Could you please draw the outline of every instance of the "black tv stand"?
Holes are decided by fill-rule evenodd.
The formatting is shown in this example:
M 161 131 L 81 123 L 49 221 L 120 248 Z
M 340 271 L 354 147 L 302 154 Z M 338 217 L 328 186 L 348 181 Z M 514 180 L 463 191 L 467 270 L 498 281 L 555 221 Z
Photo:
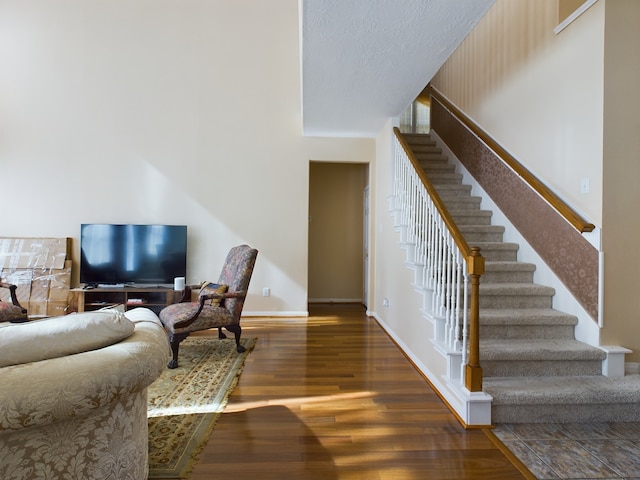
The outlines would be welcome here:
M 181 291 L 173 290 L 173 287 L 155 285 L 145 286 L 133 286 L 129 285 L 123 286 L 99 286 L 87 286 L 71 289 L 71 296 L 70 305 L 71 311 L 80 312 L 96 310 L 107 307 L 123 306 L 125 311 L 136 307 L 146 307 L 152 310 L 157 314 L 165 307 L 171 304 L 190 299 L 191 291 L 188 287 Z
M 128 284 L 125 286 L 131 288 L 144 289 L 173 289 L 173 284 L 154 284 L 134 283 L 130 283 L 132 284 Z

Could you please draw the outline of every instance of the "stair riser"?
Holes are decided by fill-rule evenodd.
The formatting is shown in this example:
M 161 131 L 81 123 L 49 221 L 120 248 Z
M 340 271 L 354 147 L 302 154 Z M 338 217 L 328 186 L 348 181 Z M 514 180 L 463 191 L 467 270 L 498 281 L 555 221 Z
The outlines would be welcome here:
M 441 153 L 441 148 L 437 147 L 435 142 L 433 141 L 424 141 L 426 142 L 416 143 L 411 143 L 410 145 L 412 150 L 414 154 L 432 150 L 436 149 L 440 151 Z
M 465 185 L 461 184 L 447 184 L 449 185 L 436 184 L 434 185 L 436 190 L 438 194 L 444 201 L 448 198 L 458 196 L 469 196 L 471 191 L 471 186 Z
M 442 156 L 448 159 L 442 154 L 442 150 L 438 147 L 434 145 L 425 145 L 413 150 L 413 155 L 417 158 L 424 155 L 437 155 Z
M 471 198 L 465 199 L 464 197 L 455 197 L 451 199 L 448 199 L 444 202 L 449 210 L 467 210 L 476 211 L 480 210 L 481 201 Z M 459 200 L 455 199 L 459 198 Z
M 574 330 L 572 326 L 538 325 L 515 326 L 511 325 L 486 325 L 480 324 L 480 338 L 483 339 L 574 339 Z
M 484 294 L 480 296 L 480 309 L 496 309 L 539 308 L 552 308 L 552 298 L 547 295 L 538 296 L 536 295 L 527 296 L 523 295 L 488 295 Z
M 547 361 L 533 361 L 529 360 L 521 361 L 507 360 L 509 361 L 489 361 L 483 360 L 481 354 L 480 363 L 485 377 L 526 377 L 569 376 L 574 376 L 597 375 L 601 374 L 602 368 L 600 361 L 573 361 L 569 360 Z
M 615 422 L 640 422 L 640 409 L 636 403 L 623 404 L 571 404 L 561 403 L 560 399 L 557 403 L 546 405 L 533 404 L 515 405 L 492 405 L 491 416 L 493 423 L 573 423 L 590 422 L 594 423 Z
M 464 214 L 459 212 L 452 214 L 452 218 L 453 218 L 457 225 L 482 225 L 484 226 L 491 225 L 491 212 L 488 214 L 482 211 L 469 211 Z
M 481 253 L 486 261 L 517 261 L 517 250 L 492 250 L 487 248 L 485 249 L 481 249 Z
M 455 174 L 455 168 L 445 164 L 441 165 L 436 164 L 434 165 L 430 165 L 423 168 L 423 169 L 429 178 L 435 175 L 442 174 Z
M 516 271 L 496 272 L 485 271 L 481 278 L 481 284 L 502 283 L 533 283 L 533 272 L 525 271 L 520 272 Z
M 455 165 L 449 163 L 449 159 L 446 157 L 444 157 L 438 153 L 419 153 L 421 154 L 415 155 L 416 159 L 422 168 L 426 169 L 432 166 L 437 165 L 442 166 L 446 165 L 446 166 L 451 168 L 454 172 L 456 168 Z
M 465 239 L 470 245 L 476 242 L 501 242 L 503 239 L 503 232 L 468 232 L 463 234 Z M 484 257 L 484 252 L 482 252 L 482 253 Z
M 429 176 L 429 180 L 437 187 L 439 185 L 461 185 L 462 179 L 462 175 L 453 173 L 446 173 L 442 174 L 438 173 L 435 173 Z
M 413 156 L 417 158 L 425 158 L 430 155 L 433 156 L 437 156 L 443 158 L 448 162 L 449 160 L 446 155 L 442 155 L 442 149 L 431 145 L 425 145 L 425 146 L 413 151 Z

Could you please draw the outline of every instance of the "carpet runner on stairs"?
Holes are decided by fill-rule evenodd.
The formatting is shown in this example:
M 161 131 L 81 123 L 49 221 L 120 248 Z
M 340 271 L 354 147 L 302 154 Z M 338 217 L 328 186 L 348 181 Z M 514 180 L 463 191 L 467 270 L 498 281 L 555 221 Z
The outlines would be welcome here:
M 602 363 L 606 356 L 606 351 L 576 341 L 574 333 L 577 317 L 553 309 L 554 288 L 533 283 L 535 265 L 517 261 L 519 244 L 503 242 L 504 226 L 492 225 L 492 211 L 481 209 L 481 198 L 471 195 L 472 186 L 461 183 L 464 178 L 428 134 L 403 134 L 406 140 L 470 246 L 479 246 L 485 261 L 485 273 L 482 277 L 480 291 L 480 358 L 484 376 L 484 390 L 492 396 L 492 423 L 576 422 L 587 421 L 612 422 L 640 420 L 640 375 L 630 375 L 620 378 L 608 378 L 602 375 Z

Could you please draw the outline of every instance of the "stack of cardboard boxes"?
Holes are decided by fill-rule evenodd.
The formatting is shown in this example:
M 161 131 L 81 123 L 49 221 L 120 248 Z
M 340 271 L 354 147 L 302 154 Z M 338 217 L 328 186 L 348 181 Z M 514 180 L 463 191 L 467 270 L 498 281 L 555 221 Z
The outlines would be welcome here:
M 18 299 L 22 306 L 27 308 L 29 318 L 39 318 L 66 314 L 68 309 L 72 267 L 71 254 L 71 238 L 0 238 L 0 278 L 5 282 L 17 285 L 17 293 Z M 0 300 L 10 302 L 9 292 L 5 289 L 0 289 Z

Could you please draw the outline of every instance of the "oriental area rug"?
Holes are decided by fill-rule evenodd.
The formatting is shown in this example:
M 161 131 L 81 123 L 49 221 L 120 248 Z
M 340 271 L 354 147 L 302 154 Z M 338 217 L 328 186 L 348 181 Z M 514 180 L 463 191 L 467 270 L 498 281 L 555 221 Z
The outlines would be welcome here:
M 189 337 L 180 344 L 179 367 L 175 369 L 166 369 L 162 374 L 148 389 L 149 463 L 149 479 L 183 479 L 188 477 L 200 453 L 213 429 L 227 402 L 228 397 L 236 385 L 244 365 L 245 359 L 256 343 L 256 338 L 246 338 L 241 340 L 247 351 L 241 354 L 236 353 L 235 342 L 231 339 L 222 341 L 214 337 Z

